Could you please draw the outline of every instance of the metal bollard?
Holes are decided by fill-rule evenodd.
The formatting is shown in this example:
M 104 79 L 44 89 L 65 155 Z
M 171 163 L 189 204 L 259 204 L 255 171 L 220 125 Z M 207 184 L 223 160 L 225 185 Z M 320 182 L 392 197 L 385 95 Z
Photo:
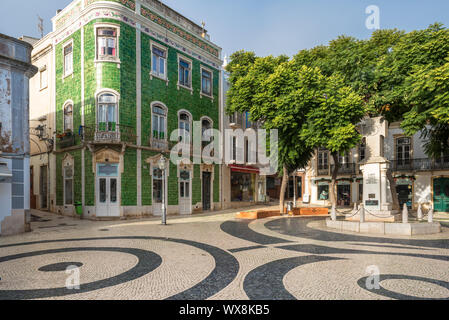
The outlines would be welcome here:
M 365 223 L 365 209 L 363 205 L 363 203 L 360 208 L 360 223 Z
M 408 223 L 409 222 L 408 218 L 409 220 L 409 214 L 407 204 L 404 204 L 403 213 L 402 212 L 403 219 L 402 219 L 404 224 Z
M 423 220 L 423 216 L 422 205 L 423 204 L 419 203 L 417 214 L 418 221 L 419 220 Z
M 332 221 L 337 221 L 337 216 L 336 207 L 334 206 L 332 206 L 331 213 L 331 217 Z
M 434 210 L 432 206 L 430 210 L 429 209 L 428 218 L 428 223 L 433 223 L 434 214 Z

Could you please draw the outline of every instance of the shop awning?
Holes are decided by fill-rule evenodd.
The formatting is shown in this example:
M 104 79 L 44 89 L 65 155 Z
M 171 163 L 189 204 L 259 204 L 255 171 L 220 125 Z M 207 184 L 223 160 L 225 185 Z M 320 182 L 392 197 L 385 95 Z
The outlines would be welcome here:
M 239 165 L 229 165 L 229 169 L 230 168 L 232 172 L 249 173 L 259 174 L 260 173 L 260 169 L 252 167 Z
M 8 168 L 8 167 L 4 165 L 0 165 L 0 177 L 12 177 L 12 173 L 11 172 Z

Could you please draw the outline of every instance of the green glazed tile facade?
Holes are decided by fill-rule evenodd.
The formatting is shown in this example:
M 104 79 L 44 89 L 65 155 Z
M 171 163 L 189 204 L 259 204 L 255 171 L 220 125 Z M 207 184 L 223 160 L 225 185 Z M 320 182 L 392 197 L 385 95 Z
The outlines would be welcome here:
M 213 99 L 200 95 L 201 83 L 201 62 L 171 47 L 168 47 L 167 68 L 169 82 L 150 76 L 151 66 L 150 40 L 160 43 L 146 34 L 140 33 L 141 42 L 137 44 L 137 30 L 128 24 L 112 19 L 98 19 L 88 23 L 56 46 L 55 50 L 56 72 L 56 132 L 63 132 L 63 105 L 69 100 L 73 102 L 73 125 L 76 136 L 75 145 L 68 149 L 57 149 L 56 201 L 58 206 L 64 206 L 62 163 L 64 157 L 68 152 L 74 159 L 74 201 L 83 200 L 82 187 L 82 175 L 84 167 L 84 194 L 85 206 L 93 207 L 96 203 L 95 188 L 96 181 L 94 164 L 94 155 L 87 146 L 83 144 L 78 134 L 78 130 L 82 124 L 82 106 L 84 106 L 84 125 L 89 128 L 96 128 L 96 94 L 104 89 L 116 91 L 120 97 L 118 110 L 119 124 L 132 128 L 132 137 L 123 142 L 128 144 L 122 157 L 121 189 L 120 198 L 122 207 L 134 207 L 138 205 L 138 184 L 137 119 L 137 96 L 136 92 L 137 74 L 137 58 L 136 45 L 141 49 L 141 130 L 140 134 L 141 138 L 141 204 L 148 207 L 152 205 L 152 178 L 150 174 L 150 166 L 145 160 L 160 153 L 149 150 L 151 133 L 151 103 L 157 101 L 161 102 L 168 107 L 167 130 L 168 135 L 178 128 L 178 110 L 187 110 L 193 115 L 193 121 L 199 121 L 205 115 L 213 121 L 214 129 L 219 129 L 219 71 L 205 65 L 209 69 L 213 69 Z M 99 23 L 105 23 L 117 26 L 120 30 L 118 51 L 120 63 L 110 62 L 96 62 L 96 44 L 95 25 Z M 188 90 L 178 87 L 178 54 L 182 54 L 193 62 L 192 78 L 193 94 Z M 175 206 L 179 204 L 178 173 L 176 165 L 170 164 L 168 182 L 168 206 Z M 63 78 L 63 48 L 68 41 L 73 41 L 73 75 Z M 194 165 L 192 189 L 192 205 L 202 204 L 200 165 Z M 216 164 L 213 185 L 213 202 L 219 203 L 220 166 Z M 106 147 L 121 151 L 122 145 L 95 145 L 95 152 Z M 82 54 L 82 49 L 84 54 L 84 101 L 82 101 Z M 85 155 L 83 165 L 82 152 L 83 147 Z

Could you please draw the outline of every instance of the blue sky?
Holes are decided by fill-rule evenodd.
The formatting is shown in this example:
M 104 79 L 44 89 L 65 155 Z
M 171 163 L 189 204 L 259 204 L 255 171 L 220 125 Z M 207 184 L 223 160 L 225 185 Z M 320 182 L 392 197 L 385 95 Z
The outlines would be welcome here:
M 228 55 L 237 50 L 243 49 L 255 51 L 258 55 L 279 54 L 293 55 L 301 49 L 313 47 L 320 44 L 326 44 L 339 35 L 344 34 L 360 38 L 368 38 L 372 32 L 364 26 L 368 15 L 364 13 L 367 6 L 376 4 L 380 9 L 380 28 L 396 28 L 407 31 L 424 28 L 435 22 L 440 22 L 449 27 L 449 1 L 444 0 L 279 0 L 165 0 L 163 2 L 199 24 L 204 20 L 213 41 L 223 48 L 223 53 Z M 37 14 L 45 19 L 45 32 L 49 33 L 51 26 L 50 19 L 54 16 L 57 9 L 65 7 L 71 0 L 16 0 L 12 1 L 0 0 L 2 16 L 0 20 L 0 32 L 17 37 L 23 34 L 37 36 Z

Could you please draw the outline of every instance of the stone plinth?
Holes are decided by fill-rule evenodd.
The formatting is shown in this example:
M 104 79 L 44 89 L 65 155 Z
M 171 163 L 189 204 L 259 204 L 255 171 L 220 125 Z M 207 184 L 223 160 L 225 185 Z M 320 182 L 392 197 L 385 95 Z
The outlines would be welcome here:
M 441 227 L 440 223 L 418 223 L 420 222 L 412 223 L 378 222 L 369 222 L 361 223 L 357 221 L 332 221 L 331 219 L 327 219 L 326 224 L 328 228 L 343 231 L 367 234 L 392 235 L 408 236 L 436 234 L 441 233 Z

